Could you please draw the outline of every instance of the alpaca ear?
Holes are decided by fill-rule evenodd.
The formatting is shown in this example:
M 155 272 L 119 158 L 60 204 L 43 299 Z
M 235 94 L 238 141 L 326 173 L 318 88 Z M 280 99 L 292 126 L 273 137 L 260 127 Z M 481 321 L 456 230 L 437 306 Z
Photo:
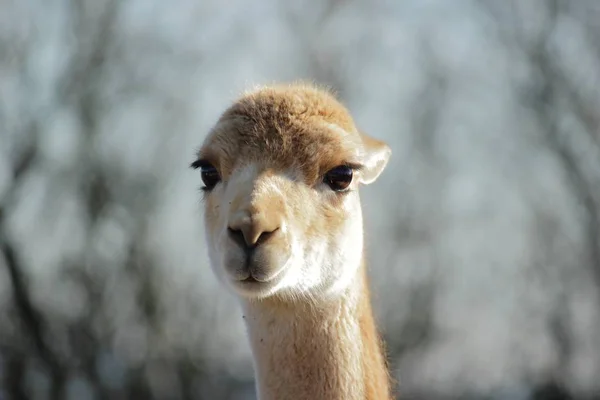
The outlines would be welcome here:
M 363 168 L 361 169 L 360 182 L 364 184 L 369 184 L 375 181 L 384 170 L 391 154 L 391 148 L 384 142 L 369 136 L 362 132 L 361 135 L 363 146 L 363 154 L 362 158 Z

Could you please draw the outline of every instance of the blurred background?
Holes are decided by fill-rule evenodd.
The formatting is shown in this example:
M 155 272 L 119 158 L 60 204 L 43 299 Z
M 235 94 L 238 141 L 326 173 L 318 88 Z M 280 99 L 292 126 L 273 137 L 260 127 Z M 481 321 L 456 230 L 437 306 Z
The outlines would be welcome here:
M 389 0 L 261 1 L 173 0 L 0 0 L 0 399 L 254 399 L 253 372 L 241 315 L 234 297 L 220 288 L 208 266 L 202 224 L 199 174 L 188 168 L 197 147 L 225 107 L 244 89 L 256 84 L 306 79 L 333 87 L 354 115 L 359 128 L 390 143 L 394 156 L 380 180 L 362 191 L 375 309 L 388 345 L 392 372 L 405 399 L 600 399 L 600 2 L 593 0 Z

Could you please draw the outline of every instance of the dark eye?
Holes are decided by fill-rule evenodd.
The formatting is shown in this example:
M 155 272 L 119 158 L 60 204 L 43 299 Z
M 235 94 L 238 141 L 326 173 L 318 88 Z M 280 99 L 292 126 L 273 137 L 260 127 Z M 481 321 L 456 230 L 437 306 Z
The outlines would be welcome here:
M 199 160 L 192 163 L 192 168 L 196 169 L 200 169 L 201 173 L 201 178 L 205 186 L 203 189 L 209 191 L 211 190 L 220 182 L 221 178 L 216 168 L 211 164 L 203 160 Z
M 332 190 L 337 191 L 342 191 L 348 188 L 352 181 L 353 177 L 353 171 L 350 167 L 343 165 L 334 168 L 327 172 L 324 177 L 324 181 Z

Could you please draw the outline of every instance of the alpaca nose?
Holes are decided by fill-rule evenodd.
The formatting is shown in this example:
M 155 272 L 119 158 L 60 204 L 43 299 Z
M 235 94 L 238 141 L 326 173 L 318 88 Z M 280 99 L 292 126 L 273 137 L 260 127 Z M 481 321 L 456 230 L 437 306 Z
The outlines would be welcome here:
M 235 214 L 228 226 L 228 234 L 232 240 L 245 249 L 250 250 L 269 240 L 280 228 L 282 222 L 275 216 L 269 216 L 262 213 L 257 213 L 253 214 L 247 211 L 242 211 Z

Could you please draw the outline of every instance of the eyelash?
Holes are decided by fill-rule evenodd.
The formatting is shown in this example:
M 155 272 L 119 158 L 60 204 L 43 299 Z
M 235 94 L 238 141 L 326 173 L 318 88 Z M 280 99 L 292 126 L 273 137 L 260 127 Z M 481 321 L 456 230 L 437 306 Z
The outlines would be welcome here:
M 327 170 L 320 178 L 319 181 L 327 186 L 339 195 L 344 195 L 353 190 L 348 187 L 356 178 L 355 173 L 361 170 L 363 166 L 359 164 L 346 162 Z M 190 164 L 190 167 L 194 169 L 203 171 L 204 168 L 211 168 L 218 173 L 213 165 L 207 161 L 202 159 L 198 159 Z M 344 177 L 340 175 L 338 170 L 338 178 L 342 177 L 336 183 L 340 183 L 339 188 L 335 187 L 336 179 L 327 176 L 331 174 L 336 175 L 335 171 L 343 168 L 346 168 L 350 170 L 348 183 L 343 179 Z M 203 181 L 205 182 L 205 186 L 201 187 L 200 189 L 203 194 L 203 200 L 208 195 L 221 180 L 220 176 L 218 176 L 218 181 L 211 185 L 207 184 L 206 180 L 203 176 Z

